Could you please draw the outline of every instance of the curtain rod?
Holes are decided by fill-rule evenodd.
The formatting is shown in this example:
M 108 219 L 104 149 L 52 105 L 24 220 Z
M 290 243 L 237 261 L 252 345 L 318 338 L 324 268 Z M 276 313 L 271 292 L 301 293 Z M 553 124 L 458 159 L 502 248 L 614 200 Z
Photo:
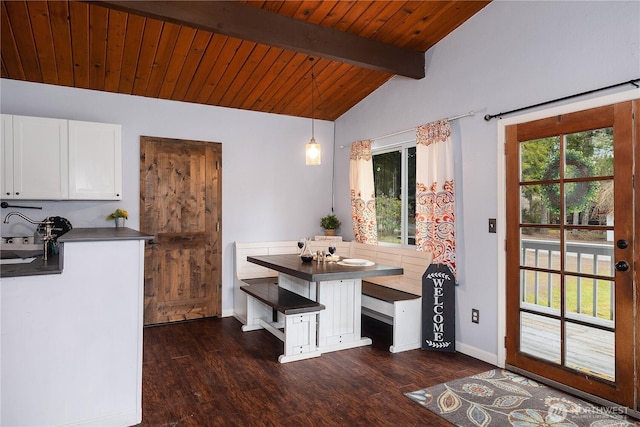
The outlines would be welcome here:
M 415 131 L 415 130 L 417 126 L 412 128 L 392 133 L 378 137 L 374 138 L 371 138 L 372 142 L 374 140 L 378 140 L 383 139 L 394 136 L 413 131 Z M 476 113 L 474 111 L 470 111 L 470 112 L 462 114 L 445 119 L 444 120 L 450 121 L 470 116 L 472 116 Z
M 488 114 L 484 116 L 484 121 L 489 121 L 494 118 L 513 113 L 550 104 L 553 103 L 569 99 L 582 96 L 609 89 L 630 84 L 638 88 L 640 87 L 637 82 L 639 83 L 640 79 L 634 79 L 628 81 L 612 85 L 591 90 L 584 92 L 563 97 L 520 108 L 508 111 L 495 114 Z

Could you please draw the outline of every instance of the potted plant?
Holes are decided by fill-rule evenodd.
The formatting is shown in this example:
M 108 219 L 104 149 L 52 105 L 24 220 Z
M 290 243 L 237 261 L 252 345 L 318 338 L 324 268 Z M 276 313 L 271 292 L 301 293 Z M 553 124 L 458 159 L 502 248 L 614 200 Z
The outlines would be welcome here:
M 341 221 L 334 214 L 330 214 L 321 218 L 320 223 L 321 227 L 325 230 L 325 235 L 330 236 L 335 235 L 335 230 L 341 226 Z
M 128 217 L 128 213 L 126 210 L 120 209 L 116 209 L 115 211 L 110 214 L 106 217 L 106 220 L 115 220 L 115 224 L 116 228 L 120 228 L 124 227 L 125 221 Z

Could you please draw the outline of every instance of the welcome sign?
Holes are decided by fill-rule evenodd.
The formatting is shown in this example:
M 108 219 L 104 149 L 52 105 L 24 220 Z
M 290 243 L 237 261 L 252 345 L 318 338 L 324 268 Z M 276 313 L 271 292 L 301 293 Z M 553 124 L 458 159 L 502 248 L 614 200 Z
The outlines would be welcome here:
M 444 264 L 431 264 L 422 277 L 422 315 L 423 319 L 422 336 L 422 349 L 451 352 L 455 352 L 455 278 L 449 266 Z

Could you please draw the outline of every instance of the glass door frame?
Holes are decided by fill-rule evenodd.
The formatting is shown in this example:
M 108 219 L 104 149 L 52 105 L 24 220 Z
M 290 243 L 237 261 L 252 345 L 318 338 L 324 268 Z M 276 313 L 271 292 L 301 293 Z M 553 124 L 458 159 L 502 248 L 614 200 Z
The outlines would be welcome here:
M 499 120 L 497 124 L 497 132 L 498 180 L 497 184 L 498 196 L 498 219 L 497 236 L 499 244 L 498 261 L 498 315 L 497 340 L 498 344 L 496 364 L 501 367 L 506 366 L 506 248 L 506 158 L 505 154 L 506 130 L 508 126 L 558 115 L 562 115 L 627 101 L 640 99 L 640 89 L 633 89 L 614 94 L 547 109 Z M 637 268 L 634 276 L 636 309 L 640 310 L 640 292 L 638 284 L 638 273 Z M 637 325 L 635 335 L 637 347 L 640 347 L 640 325 Z M 636 401 L 631 409 L 637 412 L 640 407 L 640 397 L 636 397 Z M 640 243 L 640 230 L 636 226 L 635 239 L 637 247 Z M 640 165 L 640 149 L 635 149 L 636 165 Z M 636 135 L 640 135 L 640 121 L 636 115 Z M 636 200 L 640 200 L 640 186 L 636 184 L 635 189 Z M 640 373 L 640 358 L 636 353 L 636 371 Z M 640 203 L 636 203 L 636 218 L 640 219 Z M 636 396 L 640 396 L 640 390 L 636 390 Z M 635 104 L 640 106 L 640 101 Z

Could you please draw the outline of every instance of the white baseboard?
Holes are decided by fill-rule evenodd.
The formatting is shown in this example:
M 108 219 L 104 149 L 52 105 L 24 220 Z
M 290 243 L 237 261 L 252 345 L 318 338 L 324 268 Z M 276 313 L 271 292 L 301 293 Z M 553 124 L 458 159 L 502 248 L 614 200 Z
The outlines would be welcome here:
M 142 419 L 142 408 L 135 411 L 117 414 L 113 414 L 102 417 L 79 421 L 62 425 L 65 427 L 78 427 L 82 426 L 103 427 L 113 426 L 114 427 L 135 425 L 141 423 Z
M 456 341 L 456 351 L 475 358 L 485 362 L 493 365 L 498 366 L 498 359 L 496 354 L 493 354 L 469 345 Z

